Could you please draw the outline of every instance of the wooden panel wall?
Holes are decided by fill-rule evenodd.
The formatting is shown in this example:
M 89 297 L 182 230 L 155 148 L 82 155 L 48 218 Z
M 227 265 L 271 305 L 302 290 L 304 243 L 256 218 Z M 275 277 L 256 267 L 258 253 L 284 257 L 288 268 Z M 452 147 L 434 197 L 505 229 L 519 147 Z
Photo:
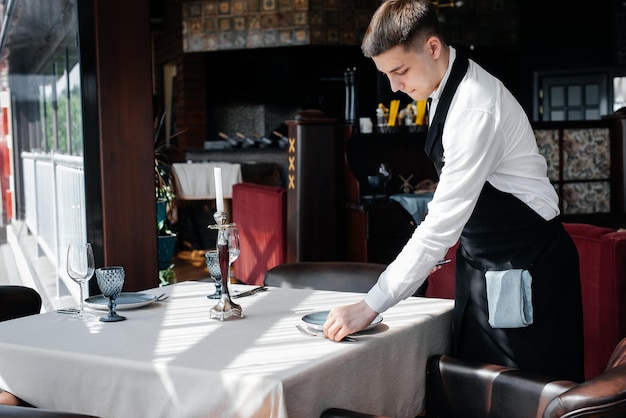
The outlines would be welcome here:
M 123 265 L 126 270 L 125 292 L 155 287 L 158 283 L 156 231 L 156 214 L 153 170 L 154 164 L 151 59 L 149 8 L 148 0 L 95 0 L 94 5 L 96 69 L 99 125 L 104 265 Z

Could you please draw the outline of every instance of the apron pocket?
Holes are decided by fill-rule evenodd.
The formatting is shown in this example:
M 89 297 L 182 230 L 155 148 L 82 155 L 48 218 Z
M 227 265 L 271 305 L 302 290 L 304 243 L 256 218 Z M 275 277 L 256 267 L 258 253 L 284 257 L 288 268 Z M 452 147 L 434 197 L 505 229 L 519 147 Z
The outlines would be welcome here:
M 492 328 L 516 328 L 525 327 L 533 323 L 533 311 L 531 290 L 532 278 L 529 271 L 524 269 L 510 269 L 501 271 L 489 271 L 485 272 L 488 309 L 489 315 L 489 323 Z

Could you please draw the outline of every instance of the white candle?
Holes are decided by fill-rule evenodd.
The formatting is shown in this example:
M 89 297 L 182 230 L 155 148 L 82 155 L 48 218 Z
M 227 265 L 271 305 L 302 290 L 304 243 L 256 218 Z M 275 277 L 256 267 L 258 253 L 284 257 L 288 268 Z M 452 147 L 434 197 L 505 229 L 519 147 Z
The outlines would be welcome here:
M 224 212 L 224 199 L 223 195 L 222 176 L 221 167 L 214 167 L 215 186 L 216 192 L 216 212 Z

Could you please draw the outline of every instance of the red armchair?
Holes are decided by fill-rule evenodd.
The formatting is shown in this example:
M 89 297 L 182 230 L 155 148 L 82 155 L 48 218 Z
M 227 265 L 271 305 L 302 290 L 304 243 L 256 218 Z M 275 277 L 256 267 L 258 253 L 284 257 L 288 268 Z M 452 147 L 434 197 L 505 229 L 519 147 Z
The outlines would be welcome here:
M 233 186 L 232 211 L 232 219 L 239 227 L 241 253 L 246 255 L 239 258 L 233 265 L 235 277 L 240 281 L 247 284 L 262 285 L 266 271 L 277 265 L 284 263 L 286 231 L 284 220 L 286 211 L 286 189 L 279 187 L 250 183 L 238 183 Z

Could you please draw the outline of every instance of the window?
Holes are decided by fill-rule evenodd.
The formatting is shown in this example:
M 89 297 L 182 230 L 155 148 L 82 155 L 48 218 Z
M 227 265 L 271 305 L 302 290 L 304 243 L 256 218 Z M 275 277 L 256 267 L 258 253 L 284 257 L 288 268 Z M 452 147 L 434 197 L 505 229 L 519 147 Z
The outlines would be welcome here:
M 534 117 L 535 121 L 563 121 L 598 120 L 613 110 L 609 108 L 608 72 L 596 72 L 594 73 L 559 73 L 540 73 L 536 74 L 535 88 L 536 92 Z

